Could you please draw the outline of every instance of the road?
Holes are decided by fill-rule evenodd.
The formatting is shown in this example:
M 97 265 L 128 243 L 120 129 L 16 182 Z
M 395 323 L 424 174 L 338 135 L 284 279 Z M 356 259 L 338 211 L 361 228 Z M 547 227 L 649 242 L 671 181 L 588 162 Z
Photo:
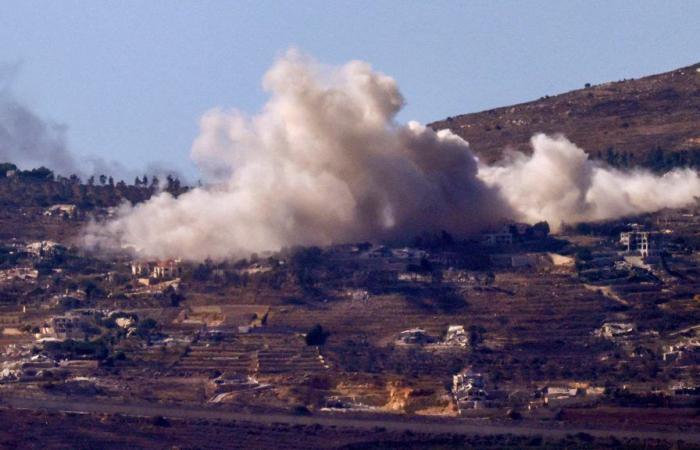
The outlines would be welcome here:
M 507 434 L 533 436 L 538 435 L 551 438 L 562 438 L 569 434 L 584 433 L 597 437 L 614 436 L 618 438 L 661 439 L 673 441 L 681 439 L 687 442 L 700 444 L 700 432 L 672 432 L 636 429 L 621 429 L 557 428 L 552 424 L 540 426 L 526 421 L 514 424 L 496 424 L 478 420 L 456 419 L 431 420 L 405 417 L 389 418 L 385 416 L 364 418 L 346 417 L 336 414 L 318 414 L 305 416 L 279 413 L 261 414 L 210 408 L 202 406 L 189 406 L 143 403 L 122 403 L 113 401 L 92 399 L 67 399 L 47 397 L 38 398 L 30 397 L 4 397 L 0 399 L 0 408 L 11 408 L 36 411 L 93 414 L 118 414 L 137 417 L 155 417 L 160 416 L 173 419 L 198 419 L 245 422 L 266 425 L 278 424 L 297 425 L 314 425 L 331 426 L 355 429 L 359 431 L 372 431 L 379 427 L 392 431 L 436 434 L 443 433 L 469 435 L 488 435 Z

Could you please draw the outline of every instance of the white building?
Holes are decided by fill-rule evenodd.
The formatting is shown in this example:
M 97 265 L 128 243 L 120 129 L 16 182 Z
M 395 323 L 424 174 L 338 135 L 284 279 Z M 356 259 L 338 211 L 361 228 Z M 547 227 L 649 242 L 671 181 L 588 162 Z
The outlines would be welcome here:
M 449 325 L 444 341 L 445 344 L 457 346 L 462 347 L 467 347 L 469 344 L 469 336 L 462 325 Z
M 623 232 L 621 233 L 619 242 L 626 247 L 626 253 L 637 253 L 644 257 L 654 256 L 658 254 L 659 250 L 659 234 L 655 232 L 632 230 L 634 231 Z
M 141 261 L 132 263 L 131 266 L 132 275 L 139 277 L 148 277 L 158 279 L 166 279 L 175 278 L 181 275 L 182 271 L 180 264 L 180 260 L 174 260 L 151 261 Z

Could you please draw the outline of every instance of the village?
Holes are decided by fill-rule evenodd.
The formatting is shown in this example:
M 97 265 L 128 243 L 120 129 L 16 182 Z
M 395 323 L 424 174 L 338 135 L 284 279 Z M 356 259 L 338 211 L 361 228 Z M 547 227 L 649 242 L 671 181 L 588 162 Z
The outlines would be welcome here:
M 70 236 L 85 221 L 111 214 L 109 206 L 84 212 L 75 204 L 56 204 L 43 207 L 6 209 L 2 220 L 19 222 L 30 215 L 37 224 L 30 229 L 17 228 L 0 242 L 0 393 L 40 398 L 66 395 L 216 406 L 228 408 L 247 407 L 324 414 L 403 414 L 438 417 L 470 417 L 585 422 L 593 411 L 613 417 L 645 416 L 645 408 L 667 408 L 690 413 L 700 403 L 700 298 L 697 293 L 700 282 L 700 207 L 665 211 L 612 222 L 581 224 L 552 235 L 548 224 L 509 223 L 462 240 L 445 233 L 417 235 L 411 242 L 362 243 L 286 249 L 232 261 L 194 263 L 183 259 L 143 260 L 126 252 L 108 257 L 83 252 Z M 53 239 L 34 239 L 40 227 Z

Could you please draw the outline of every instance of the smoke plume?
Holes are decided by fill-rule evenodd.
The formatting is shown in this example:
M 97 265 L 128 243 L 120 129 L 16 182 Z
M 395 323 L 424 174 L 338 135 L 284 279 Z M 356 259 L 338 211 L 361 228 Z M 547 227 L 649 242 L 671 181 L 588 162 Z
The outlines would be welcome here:
M 400 126 L 394 120 L 404 101 L 394 80 L 357 60 L 336 68 L 324 66 L 292 49 L 279 59 L 264 77 L 263 85 L 271 97 L 260 113 L 252 118 L 234 110 L 212 109 L 201 118 L 201 133 L 193 144 L 192 156 L 209 184 L 175 198 L 165 192 L 142 204 L 122 207 L 116 219 L 88 227 L 84 244 L 94 248 L 132 247 L 144 257 L 179 257 L 192 260 L 228 258 L 293 245 L 325 244 L 365 240 L 407 238 L 424 231 L 446 230 L 459 236 L 474 233 L 509 219 L 549 222 L 555 228 L 562 223 L 612 217 L 686 203 L 700 193 L 700 182 L 693 171 L 676 171 L 659 178 L 645 172 L 624 173 L 596 166 L 583 151 L 561 137 L 534 136 L 532 156 L 512 155 L 511 159 L 493 167 L 480 166 L 464 140 L 446 130 L 436 132 L 415 122 Z
M 17 65 L 0 65 L 0 162 L 11 162 L 25 168 L 32 168 L 42 166 L 50 167 L 64 173 L 75 173 L 77 169 L 76 161 L 67 149 L 65 139 L 65 127 L 59 124 L 48 122 L 41 119 L 30 110 L 15 99 L 11 92 L 10 87 L 17 71 Z
M 110 175 L 118 179 L 132 180 L 136 175 L 142 175 L 143 171 L 129 169 L 117 161 L 107 160 L 97 156 L 76 156 L 68 147 L 66 141 L 67 126 L 40 117 L 13 95 L 12 84 L 19 71 L 19 65 L 0 63 L 0 163 L 10 162 L 22 169 L 30 169 L 44 166 L 61 175 L 67 176 L 73 174 L 86 178 L 92 175 Z M 167 174 L 183 178 L 178 172 L 159 163 L 152 163 L 145 168 L 147 173 L 164 178 Z
M 467 234 L 510 215 L 510 209 L 496 191 L 477 178 L 478 166 L 466 143 L 448 131 L 437 132 L 413 122 L 403 127 L 393 122 L 404 101 L 393 78 L 373 71 L 367 63 L 354 61 L 338 68 L 326 67 L 295 51 L 290 51 L 267 72 L 262 85 L 272 96 L 259 115 L 250 118 L 237 111 L 211 110 L 201 118 L 201 133 L 194 143 L 192 156 L 207 178 L 218 183 L 205 189 L 194 189 L 176 199 L 165 193 L 132 208 L 125 207 L 120 217 L 104 226 L 93 226 L 86 237 L 89 245 L 109 245 L 116 237 L 119 243 L 132 245 L 143 254 L 162 257 L 175 256 L 194 259 L 230 257 L 290 245 L 325 244 L 360 240 L 402 237 L 428 230 L 449 230 L 458 234 Z
M 533 151 L 531 157 L 520 153 L 511 153 L 499 165 L 479 167 L 479 177 L 492 187 L 497 187 L 512 207 L 518 218 L 530 223 L 546 219 L 555 231 L 564 223 L 573 224 L 583 222 L 610 219 L 660 210 L 666 207 L 681 207 L 694 201 L 694 197 L 700 196 L 700 180 L 696 171 L 689 169 L 676 169 L 659 177 L 643 169 L 625 172 L 604 166 L 590 159 L 584 151 L 560 135 L 552 137 L 537 133 L 531 140 Z

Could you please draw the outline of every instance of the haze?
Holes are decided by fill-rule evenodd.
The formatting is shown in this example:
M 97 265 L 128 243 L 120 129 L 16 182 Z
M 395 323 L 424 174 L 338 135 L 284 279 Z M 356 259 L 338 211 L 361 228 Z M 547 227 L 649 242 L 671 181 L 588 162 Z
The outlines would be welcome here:
M 16 69 L 4 87 L 39 117 L 66 126 L 66 146 L 80 158 L 86 155 L 118 162 L 134 170 L 142 170 L 148 162 L 163 161 L 195 178 L 200 176 L 188 158 L 193 140 L 197 137 L 199 116 L 213 107 L 235 107 L 252 114 L 266 101 L 259 80 L 272 61 L 291 46 L 298 46 L 326 63 L 339 64 L 355 59 L 371 62 L 374 68 L 395 77 L 408 101 L 398 118 L 402 122 L 415 119 L 425 123 L 452 115 L 532 99 L 598 82 L 633 77 L 672 69 L 696 60 L 700 50 L 696 24 L 700 11 L 698 2 L 674 2 L 661 9 L 653 2 L 570 2 L 560 5 L 549 2 L 472 2 L 466 5 L 444 2 L 417 3 L 409 2 L 350 2 L 342 4 L 322 2 L 149 2 L 5 1 L 0 8 L 0 61 Z

